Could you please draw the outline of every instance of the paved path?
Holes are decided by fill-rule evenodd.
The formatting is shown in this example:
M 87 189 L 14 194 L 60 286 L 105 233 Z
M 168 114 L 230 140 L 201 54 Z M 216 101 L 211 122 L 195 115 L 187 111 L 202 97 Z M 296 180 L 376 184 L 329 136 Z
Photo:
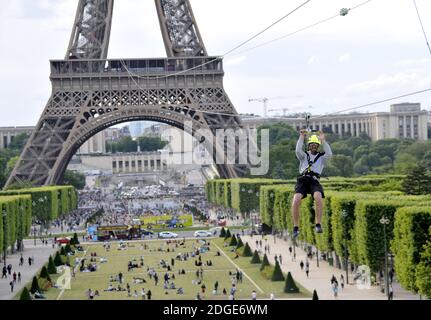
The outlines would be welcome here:
M 339 286 L 338 298 L 334 297 L 330 283 L 331 275 L 335 275 L 339 282 L 341 273 L 346 278 L 345 272 L 335 267 L 330 266 L 328 262 L 319 260 L 319 267 L 317 267 L 317 262 L 315 258 L 309 260 L 310 266 L 309 278 L 306 277 L 305 271 L 301 271 L 300 264 L 301 259 L 305 264 L 306 258 L 306 252 L 299 247 L 296 247 L 296 262 L 292 262 L 292 257 L 289 253 L 288 247 L 292 244 L 277 237 L 275 245 L 273 236 L 269 235 L 267 237 L 268 241 L 263 240 L 261 236 L 242 236 L 243 243 L 248 242 L 253 251 L 256 249 L 256 240 L 262 240 L 263 248 L 267 243 L 270 247 L 270 254 L 267 255 L 271 264 L 275 265 L 274 255 L 282 254 L 282 263 L 281 268 L 284 273 L 290 271 L 295 281 L 311 292 L 316 289 L 319 299 L 326 300 L 332 300 L 336 299 L 343 300 L 385 300 L 386 296 L 380 292 L 379 287 L 373 287 L 369 289 L 359 289 L 353 283 L 353 276 L 349 273 L 349 285 L 345 284 L 344 291 Z M 394 281 L 393 285 L 394 295 L 394 300 L 419 300 L 419 295 L 415 295 L 403 289 Z
M 56 252 L 57 248 L 53 249 L 51 243 L 47 246 L 43 245 L 39 239 L 34 247 L 34 240 L 27 239 L 29 240 L 24 240 L 24 250 L 22 253 L 24 260 L 24 265 L 19 267 L 19 261 L 21 256 L 21 252 L 11 255 L 7 255 L 6 264 L 12 264 L 13 268 L 11 273 L 16 272 L 16 273 L 21 272 L 21 282 L 16 282 L 12 293 L 9 283 L 12 279 L 12 275 L 8 275 L 7 279 L 0 279 L 0 300 L 11 300 L 16 294 L 20 292 L 24 285 L 31 281 L 33 277 L 42 267 L 48 260 L 50 255 Z M 29 267 L 28 258 L 32 256 L 34 257 L 34 263 Z M 1 268 L 3 268 L 3 261 L 1 264 Z

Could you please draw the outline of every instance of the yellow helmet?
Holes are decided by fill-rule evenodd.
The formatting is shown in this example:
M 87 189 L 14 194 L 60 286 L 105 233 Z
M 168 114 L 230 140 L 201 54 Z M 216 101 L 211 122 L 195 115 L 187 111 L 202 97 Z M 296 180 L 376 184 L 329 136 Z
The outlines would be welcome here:
M 321 143 L 317 136 L 316 135 L 312 135 L 312 137 L 311 135 L 308 141 L 308 144 L 312 143 L 316 143 L 316 144 L 320 145 Z

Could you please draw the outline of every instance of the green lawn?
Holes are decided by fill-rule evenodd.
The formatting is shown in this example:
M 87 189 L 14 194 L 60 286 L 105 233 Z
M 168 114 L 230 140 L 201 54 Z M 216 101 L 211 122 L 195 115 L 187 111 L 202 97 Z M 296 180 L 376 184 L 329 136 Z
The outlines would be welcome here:
M 95 272 L 76 272 L 76 279 L 72 280 L 72 290 L 64 290 L 60 300 L 78 300 L 87 299 L 86 292 L 90 289 L 100 291 L 100 296 L 95 300 L 141 300 L 141 288 L 152 291 L 152 299 L 161 300 L 195 299 L 197 293 L 201 291 L 201 285 L 192 284 L 193 280 L 197 279 L 196 272 L 199 268 L 194 265 L 199 257 L 191 257 L 186 261 L 175 260 L 172 270 L 167 272 L 170 276 L 175 275 L 174 281 L 177 288 L 182 287 L 185 295 L 178 295 L 175 290 L 163 289 L 165 269 L 159 266 L 159 262 L 162 258 L 168 263 L 180 253 L 196 251 L 200 244 L 195 240 L 186 240 L 186 245 L 176 247 L 172 244 L 167 245 L 165 241 L 145 241 L 149 248 L 144 250 L 141 245 L 143 241 L 137 241 L 129 242 L 126 250 L 118 250 L 119 242 L 112 242 L 110 252 L 106 252 L 102 245 L 98 243 L 84 246 L 87 251 L 85 256 L 89 261 L 91 252 L 97 252 L 98 270 Z M 253 265 L 249 263 L 251 258 L 241 258 L 233 260 L 228 259 L 224 255 L 216 256 L 217 249 L 216 245 L 222 248 L 224 239 L 217 238 L 210 241 L 210 251 L 201 254 L 201 258 L 204 263 L 208 260 L 212 260 L 212 266 L 203 266 L 203 282 L 206 287 L 204 298 L 208 300 L 227 299 L 234 277 L 228 274 L 236 271 L 232 261 L 244 271 L 243 282 L 237 283 L 236 299 L 250 299 L 252 290 L 256 290 L 258 298 L 268 298 L 271 292 L 275 294 L 276 298 L 300 298 L 311 297 L 310 293 L 302 289 L 302 293 L 293 295 L 283 293 L 284 282 L 273 282 L 260 275 L 259 265 Z M 126 283 L 130 284 L 132 296 L 128 297 L 127 292 L 108 292 L 104 291 L 109 285 L 109 278 L 118 274 L 119 272 L 123 272 L 124 280 L 122 286 L 126 288 Z M 144 267 L 128 272 L 127 267 L 128 261 L 135 259 L 139 265 L 141 256 L 144 256 Z M 147 266 L 155 268 L 160 279 L 156 287 L 154 280 L 150 280 L 147 270 Z M 52 288 L 44 294 L 49 299 L 56 300 L 60 293 L 60 289 Z M 133 277 L 142 277 L 148 282 L 141 284 L 133 284 Z M 219 282 L 218 295 L 212 295 L 215 281 Z M 228 248 L 223 248 L 230 258 L 234 258 L 234 253 L 229 252 Z M 100 256 L 108 259 L 107 263 L 99 263 Z M 185 275 L 177 274 L 180 269 L 187 271 Z M 225 287 L 228 295 L 220 294 Z M 138 297 L 133 296 L 134 290 L 138 291 Z M 119 282 L 112 282 L 114 287 L 118 286 Z M 246 273 L 254 283 L 247 278 Z

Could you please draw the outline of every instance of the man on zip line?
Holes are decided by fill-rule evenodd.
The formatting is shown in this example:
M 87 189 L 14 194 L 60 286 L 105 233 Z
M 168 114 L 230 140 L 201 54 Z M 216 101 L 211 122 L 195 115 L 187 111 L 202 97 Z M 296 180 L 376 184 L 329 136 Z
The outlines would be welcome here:
M 307 129 L 302 129 L 296 146 L 296 155 L 300 162 L 299 169 L 300 174 L 297 178 L 297 182 L 295 186 L 295 192 L 292 204 L 292 211 L 294 227 L 293 232 L 293 239 L 295 240 L 299 234 L 299 209 L 301 201 L 308 194 L 312 195 L 316 203 L 315 230 L 316 233 L 322 233 L 321 221 L 323 209 L 322 197 L 324 198 L 323 188 L 319 182 L 320 176 L 326 163 L 332 155 L 331 149 L 328 143 L 326 142 L 324 133 L 320 133 L 319 138 L 316 134 L 311 135 L 308 141 L 308 151 L 304 152 L 303 148 L 305 137 L 307 133 Z M 323 147 L 324 152 L 318 152 L 319 146 Z

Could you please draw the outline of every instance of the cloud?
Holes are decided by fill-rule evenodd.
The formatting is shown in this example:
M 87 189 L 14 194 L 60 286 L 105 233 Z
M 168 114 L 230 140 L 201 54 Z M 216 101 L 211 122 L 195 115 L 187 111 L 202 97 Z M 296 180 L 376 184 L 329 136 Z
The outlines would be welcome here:
M 338 61 L 341 63 L 346 63 L 351 61 L 352 59 L 352 55 L 351 57 L 350 53 L 346 53 L 342 55 L 338 58 Z
M 372 80 L 356 83 L 352 85 L 348 86 L 347 91 L 358 91 L 363 92 L 384 87 L 396 86 L 408 84 L 418 79 L 418 75 L 415 73 L 398 73 L 391 75 L 383 74 Z

